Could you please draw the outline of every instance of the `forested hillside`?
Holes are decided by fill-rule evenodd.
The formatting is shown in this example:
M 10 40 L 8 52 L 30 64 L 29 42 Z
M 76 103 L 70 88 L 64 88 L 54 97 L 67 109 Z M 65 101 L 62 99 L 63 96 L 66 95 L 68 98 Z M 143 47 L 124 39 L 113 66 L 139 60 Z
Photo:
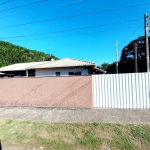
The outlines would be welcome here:
M 24 47 L 14 45 L 8 42 L 0 41 L 0 67 L 10 65 L 10 64 L 21 63 L 25 62 L 46 61 L 51 60 L 51 58 L 55 59 L 56 61 L 58 58 L 51 54 L 45 54 L 45 53 L 34 50 L 30 50 L 26 48 L 22 48 Z

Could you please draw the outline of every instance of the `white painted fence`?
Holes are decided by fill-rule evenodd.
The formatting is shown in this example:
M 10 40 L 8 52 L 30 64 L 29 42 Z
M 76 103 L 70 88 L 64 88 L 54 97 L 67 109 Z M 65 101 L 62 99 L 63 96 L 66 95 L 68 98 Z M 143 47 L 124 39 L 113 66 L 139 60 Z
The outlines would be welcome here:
M 93 101 L 93 107 L 96 108 L 134 108 L 132 109 L 141 108 L 150 108 L 150 74 L 148 73 L 135 73 L 131 74 L 121 74 L 101 75 L 93 75 L 92 78 Z

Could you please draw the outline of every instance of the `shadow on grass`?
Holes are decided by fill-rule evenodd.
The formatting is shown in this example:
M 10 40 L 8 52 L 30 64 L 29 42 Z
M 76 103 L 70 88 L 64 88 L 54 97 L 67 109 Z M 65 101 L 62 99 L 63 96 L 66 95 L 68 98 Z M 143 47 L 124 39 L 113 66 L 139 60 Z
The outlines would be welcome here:
M 0 139 L 0 150 L 2 150 L 2 146 L 1 141 Z

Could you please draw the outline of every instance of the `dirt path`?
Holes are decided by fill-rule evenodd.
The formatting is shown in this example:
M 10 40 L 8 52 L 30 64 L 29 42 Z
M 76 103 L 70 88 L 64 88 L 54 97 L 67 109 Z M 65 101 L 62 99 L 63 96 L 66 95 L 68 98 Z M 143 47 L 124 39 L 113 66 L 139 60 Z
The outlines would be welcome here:
M 22 120 L 33 120 L 40 121 L 59 122 L 63 122 L 72 123 L 77 122 L 75 123 L 94 122 L 113 123 L 126 123 L 145 124 L 149 124 L 150 122 L 150 109 L 146 109 L 144 110 L 141 109 L 137 110 L 131 110 L 111 109 L 70 109 L 42 108 L 30 108 L 10 107 L 0 107 L 0 118 L 10 118 Z

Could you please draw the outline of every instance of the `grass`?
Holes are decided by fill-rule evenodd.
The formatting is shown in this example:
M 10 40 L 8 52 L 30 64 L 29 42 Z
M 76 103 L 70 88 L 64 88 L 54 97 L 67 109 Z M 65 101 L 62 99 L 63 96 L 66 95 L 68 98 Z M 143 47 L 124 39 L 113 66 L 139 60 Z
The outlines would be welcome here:
M 43 122 L 23 121 L 4 119 L 0 119 L 0 138 L 2 142 L 3 147 L 27 147 L 32 149 L 35 148 L 39 149 L 41 146 L 45 150 L 72 150 L 77 149 L 82 150 L 95 150 L 99 149 L 114 150 L 150 150 L 150 125 L 125 125 L 115 124 L 93 123 L 82 123 L 84 124 L 78 123 L 55 123 Z

